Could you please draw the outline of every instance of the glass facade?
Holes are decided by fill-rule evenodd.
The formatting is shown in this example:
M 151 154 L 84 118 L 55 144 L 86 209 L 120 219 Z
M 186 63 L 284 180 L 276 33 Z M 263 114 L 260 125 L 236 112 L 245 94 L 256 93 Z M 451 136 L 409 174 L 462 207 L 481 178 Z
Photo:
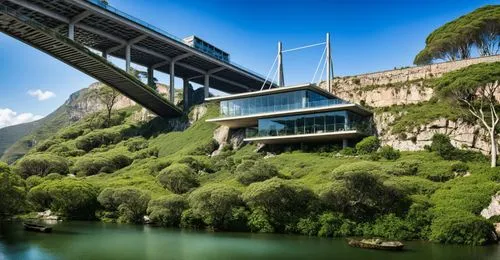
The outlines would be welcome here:
M 370 122 L 369 117 L 364 117 L 348 111 L 335 111 L 329 112 L 301 115 L 281 117 L 276 118 L 262 119 L 258 119 L 258 128 L 249 128 L 246 132 L 248 137 L 282 136 L 292 135 L 309 134 L 332 132 L 339 132 L 343 131 L 356 130 L 362 133 L 369 133 L 371 125 Z
M 294 91 L 282 93 L 253 97 L 230 100 L 220 102 L 220 115 L 224 117 L 241 116 L 255 114 L 290 110 L 315 107 L 328 106 L 349 103 L 340 99 L 330 99 L 316 92 L 308 90 L 301 90 L 297 91 Z

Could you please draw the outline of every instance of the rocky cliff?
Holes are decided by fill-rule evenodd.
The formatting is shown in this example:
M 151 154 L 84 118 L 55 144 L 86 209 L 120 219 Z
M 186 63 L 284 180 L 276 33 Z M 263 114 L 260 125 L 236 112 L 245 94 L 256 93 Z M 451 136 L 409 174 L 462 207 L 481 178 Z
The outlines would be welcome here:
M 428 101 L 434 96 L 434 91 L 431 86 L 426 85 L 426 80 L 439 77 L 445 73 L 463 68 L 473 64 L 489 62 L 500 62 L 500 55 L 458 61 L 441 63 L 429 65 L 351 76 L 335 78 L 332 84 L 332 92 L 341 98 L 370 107 L 375 108 L 374 119 L 378 134 L 384 144 L 391 145 L 400 150 L 409 151 L 421 150 L 426 145 L 430 144 L 430 139 L 434 133 L 444 133 L 449 135 L 454 145 L 459 148 L 467 148 L 480 151 L 486 154 L 490 152 L 490 146 L 484 131 L 480 126 L 459 120 L 451 120 L 445 117 L 435 118 L 425 123 L 406 130 L 404 134 L 400 132 L 395 132 L 392 127 L 396 121 L 404 117 L 406 113 L 404 107 L 402 112 L 384 112 L 383 108 L 413 105 Z M 500 91 L 496 96 L 500 101 Z M 320 87 L 327 89 L 324 83 Z

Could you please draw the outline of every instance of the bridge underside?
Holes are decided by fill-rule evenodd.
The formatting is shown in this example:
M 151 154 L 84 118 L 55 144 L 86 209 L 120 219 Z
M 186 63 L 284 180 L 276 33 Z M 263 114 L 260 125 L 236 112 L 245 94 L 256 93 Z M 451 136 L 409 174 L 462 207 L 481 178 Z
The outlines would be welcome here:
M 232 63 L 228 63 L 217 59 L 185 44 L 175 37 L 153 26 L 102 3 L 96 0 L 0 0 L 0 4 L 51 29 L 60 34 L 66 36 L 82 45 L 101 52 L 105 55 L 119 58 L 151 69 L 173 75 L 180 78 L 231 94 L 259 90 L 265 80 L 259 75 Z
M 0 30 L 5 33 L 64 62 L 69 65 L 118 90 L 126 96 L 160 116 L 165 117 L 174 117 L 182 114 L 182 110 L 177 107 L 168 101 L 154 90 L 121 69 L 108 62 L 107 60 L 93 53 L 83 46 L 63 36 L 57 34 L 41 25 L 22 16 L 0 4 Z

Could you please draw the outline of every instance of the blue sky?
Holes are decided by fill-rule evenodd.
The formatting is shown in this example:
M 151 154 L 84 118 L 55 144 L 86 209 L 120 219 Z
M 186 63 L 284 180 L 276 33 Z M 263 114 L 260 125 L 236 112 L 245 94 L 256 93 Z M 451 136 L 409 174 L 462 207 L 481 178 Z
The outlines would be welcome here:
M 486 4 L 498 4 L 498 1 L 468 0 L 382 0 L 378 1 L 292 0 L 154 0 L 148 1 L 126 0 L 109 0 L 111 5 L 182 38 L 194 34 L 229 52 L 232 60 L 265 75 L 274 60 L 277 42 L 281 40 L 285 49 L 324 41 L 325 33 L 331 32 L 334 75 L 353 75 L 411 65 L 415 55 L 423 46 L 427 35 L 441 25 Z M 36 119 L 49 114 L 64 102 L 70 94 L 89 85 L 95 80 L 45 54 L 0 33 L 0 127 Z M 321 46 L 303 51 L 287 53 L 284 57 L 285 83 L 290 84 L 310 82 L 322 52 Z M 168 82 L 168 75 L 158 75 L 159 81 Z

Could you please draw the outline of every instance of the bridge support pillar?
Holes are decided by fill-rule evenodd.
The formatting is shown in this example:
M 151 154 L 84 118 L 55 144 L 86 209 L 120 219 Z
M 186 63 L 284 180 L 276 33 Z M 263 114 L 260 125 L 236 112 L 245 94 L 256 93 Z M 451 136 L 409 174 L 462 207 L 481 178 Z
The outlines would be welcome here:
M 152 67 L 148 67 L 147 70 L 147 82 L 148 86 L 152 87 L 152 88 L 156 89 L 156 85 L 154 79 L 154 69 Z
M 68 26 L 68 38 L 72 40 L 74 40 L 75 26 L 73 23 L 70 23 Z
M 209 86 L 210 76 L 209 74 L 205 74 L 204 79 L 204 98 L 208 98 L 209 96 Z
M 190 106 L 190 89 L 189 80 L 185 78 L 184 80 L 183 78 L 183 107 L 186 114 Z
M 131 47 L 130 45 L 126 45 L 125 52 L 126 52 L 125 55 L 125 63 L 126 71 L 129 72 L 130 72 L 131 62 Z
M 173 104 L 175 101 L 175 62 L 172 61 L 170 64 L 170 81 L 169 92 L 170 96 L 169 97 L 170 100 Z

